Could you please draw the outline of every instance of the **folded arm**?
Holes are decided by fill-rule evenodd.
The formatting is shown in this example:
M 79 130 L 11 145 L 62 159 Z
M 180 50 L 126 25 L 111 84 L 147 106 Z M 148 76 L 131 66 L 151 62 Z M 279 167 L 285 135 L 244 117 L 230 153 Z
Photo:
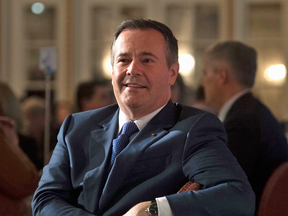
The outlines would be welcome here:
M 183 157 L 183 171 L 185 175 L 190 181 L 199 183 L 201 186 L 201 190 L 195 191 L 188 191 L 167 196 L 168 201 L 174 215 L 180 216 L 189 215 L 197 216 L 208 215 L 235 215 L 248 215 L 254 215 L 255 203 L 255 196 L 253 191 L 244 172 L 241 168 L 237 161 L 225 144 L 226 140 L 226 136 L 224 128 L 218 119 L 212 115 L 208 114 L 201 117 L 197 123 L 197 127 L 191 127 L 190 131 L 187 137 Z
M 209 114 L 201 116 L 196 123 L 192 125 L 188 134 L 182 159 L 183 167 L 183 173 L 191 182 L 195 182 L 201 185 L 201 190 L 190 190 L 166 196 L 169 203 L 169 207 L 175 216 L 185 216 L 189 215 L 198 216 L 209 215 L 214 216 L 218 215 L 225 216 L 235 215 L 243 216 L 245 215 L 250 216 L 254 215 L 255 203 L 255 196 L 245 174 L 226 145 L 226 136 L 225 131 L 221 123 L 216 117 Z M 143 202 L 133 207 L 125 216 L 136 215 L 134 212 L 138 210 L 139 215 L 145 215 L 143 208 L 149 207 L 149 202 Z

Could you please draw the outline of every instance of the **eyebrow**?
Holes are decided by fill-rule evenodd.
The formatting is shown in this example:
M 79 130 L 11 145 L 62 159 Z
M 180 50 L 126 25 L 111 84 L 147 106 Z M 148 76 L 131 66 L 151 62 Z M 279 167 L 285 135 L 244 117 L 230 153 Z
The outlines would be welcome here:
M 129 56 L 129 54 L 127 53 L 121 53 L 117 55 L 116 58 Z
M 141 51 L 140 56 L 150 56 L 155 58 L 158 59 L 158 57 L 152 53 L 150 52 L 142 52 Z M 125 57 L 129 56 L 129 53 L 121 53 L 116 56 L 117 58 L 121 57 Z
M 157 59 L 158 59 L 158 57 L 152 53 L 150 52 L 143 52 L 142 51 L 141 56 L 151 56 Z

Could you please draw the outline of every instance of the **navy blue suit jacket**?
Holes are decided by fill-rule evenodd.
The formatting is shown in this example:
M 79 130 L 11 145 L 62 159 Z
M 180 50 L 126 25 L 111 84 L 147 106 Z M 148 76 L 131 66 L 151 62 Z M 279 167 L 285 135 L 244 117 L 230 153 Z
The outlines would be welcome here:
M 237 158 L 238 162 L 246 173 L 253 189 L 256 195 L 257 205 L 258 205 L 263 189 L 271 173 L 282 163 L 288 160 L 288 147 L 284 132 L 275 118 L 265 105 L 264 105 L 249 92 L 241 97 L 233 104 L 226 117 L 223 123 L 227 133 L 228 139 L 228 146 L 233 153 Z
M 110 157 L 112 140 L 117 136 L 119 107 L 115 105 L 87 112 L 77 113 L 67 117 L 60 130 L 58 137 L 58 141 L 49 164 L 44 168 L 42 177 L 32 203 L 34 215 L 94 215 L 113 216 L 122 215 L 137 203 L 166 195 L 174 216 L 201 215 L 234 215 L 254 215 L 255 196 L 245 174 L 226 145 L 226 134 L 223 126 L 216 116 L 193 108 L 174 104 L 170 101 L 133 139 L 129 144 L 118 156 L 108 178 L 106 172 Z M 203 189 L 199 191 L 189 191 L 177 194 L 178 190 L 189 180 L 200 183 Z

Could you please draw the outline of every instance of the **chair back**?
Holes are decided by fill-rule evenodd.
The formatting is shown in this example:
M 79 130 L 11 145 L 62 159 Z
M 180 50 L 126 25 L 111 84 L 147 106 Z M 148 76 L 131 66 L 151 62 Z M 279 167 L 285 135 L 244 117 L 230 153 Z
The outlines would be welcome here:
M 199 183 L 188 181 L 190 182 L 188 182 L 183 186 L 181 188 L 177 193 L 181 193 L 187 191 L 196 191 L 201 189 L 201 185 Z
M 268 180 L 266 184 L 262 194 L 261 197 L 257 214 L 257 216 L 288 216 L 288 162 L 285 162 L 279 166 L 272 174 Z

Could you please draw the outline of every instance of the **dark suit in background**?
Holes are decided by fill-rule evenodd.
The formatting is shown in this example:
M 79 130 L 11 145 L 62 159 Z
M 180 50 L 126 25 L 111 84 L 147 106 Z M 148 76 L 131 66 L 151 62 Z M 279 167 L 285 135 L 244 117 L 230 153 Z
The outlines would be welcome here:
M 264 105 L 250 93 L 247 93 L 242 96 L 233 104 L 226 117 L 223 123 L 227 133 L 228 139 L 228 147 L 237 158 L 238 162 L 246 173 L 257 198 L 257 203 L 258 203 L 264 187 L 271 173 L 283 162 L 288 160 L 288 145 L 283 131 L 278 122 L 265 105 Z

